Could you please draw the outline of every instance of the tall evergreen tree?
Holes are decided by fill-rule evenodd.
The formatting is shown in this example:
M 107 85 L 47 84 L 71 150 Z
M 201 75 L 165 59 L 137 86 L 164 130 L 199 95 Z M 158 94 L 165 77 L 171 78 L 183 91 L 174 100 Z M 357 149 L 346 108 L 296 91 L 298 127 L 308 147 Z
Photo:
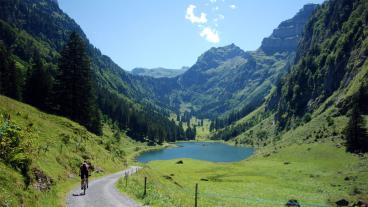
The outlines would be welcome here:
M 51 94 L 52 84 L 52 78 L 50 73 L 45 69 L 42 61 L 38 52 L 34 54 L 32 66 L 28 71 L 26 82 L 24 89 L 24 93 L 23 95 L 24 101 L 43 110 L 47 110 L 50 105 L 49 100 Z
M 15 63 L 11 56 L 11 54 L 7 49 L 3 43 L 4 42 L 0 41 L 0 94 L 19 100 L 21 96 L 20 89 L 20 83 L 19 79 L 20 79 L 19 75 L 20 75 L 15 65 Z
M 353 104 L 351 112 L 351 116 L 346 129 L 347 151 L 355 153 L 368 152 L 368 132 L 365 125 L 366 125 L 363 114 L 366 113 L 367 95 L 366 87 L 361 87 L 357 94 L 354 95 L 353 100 Z
M 55 108 L 58 113 L 72 119 L 85 126 L 89 130 L 97 134 L 102 134 L 100 113 L 96 105 L 96 98 L 93 92 L 92 76 L 92 72 L 89 59 L 86 53 L 83 41 L 77 33 L 73 32 L 70 36 L 70 39 L 61 52 L 61 57 L 59 61 L 59 72 L 56 78 L 54 93 Z

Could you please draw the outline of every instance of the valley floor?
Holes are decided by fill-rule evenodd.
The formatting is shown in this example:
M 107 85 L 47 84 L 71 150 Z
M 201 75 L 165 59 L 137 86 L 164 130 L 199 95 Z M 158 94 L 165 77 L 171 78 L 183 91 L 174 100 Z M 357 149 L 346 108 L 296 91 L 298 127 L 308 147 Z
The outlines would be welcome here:
M 368 199 L 368 159 L 367 155 L 361 156 L 346 153 L 343 147 L 337 147 L 335 142 L 328 141 L 305 144 L 295 144 L 276 150 L 269 151 L 265 150 L 258 153 L 250 159 L 235 163 L 214 163 L 187 159 L 183 159 L 184 164 L 176 164 L 177 160 L 161 161 L 154 161 L 147 164 L 138 174 L 131 177 L 126 188 L 124 179 L 118 183 L 119 189 L 145 204 L 152 206 L 194 206 L 194 200 L 195 184 L 198 183 L 199 189 L 198 202 L 199 206 L 227 206 L 231 207 L 242 206 L 253 206 L 257 207 L 282 206 L 290 199 L 296 199 L 304 206 L 333 206 L 336 201 L 344 198 L 352 202 L 362 199 Z M 147 196 L 143 197 L 143 185 L 145 176 L 148 180 Z

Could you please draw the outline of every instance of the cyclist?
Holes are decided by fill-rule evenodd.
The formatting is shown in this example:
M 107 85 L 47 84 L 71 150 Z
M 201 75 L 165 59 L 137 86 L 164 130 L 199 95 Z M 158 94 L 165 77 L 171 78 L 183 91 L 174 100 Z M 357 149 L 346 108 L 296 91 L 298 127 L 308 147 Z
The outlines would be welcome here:
M 86 186 L 88 189 L 88 182 L 89 170 L 89 166 L 87 162 L 88 161 L 85 161 L 81 164 L 80 169 L 81 185 L 81 189 L 83 189 L 83 182 L 85 178 L 86 180 Z

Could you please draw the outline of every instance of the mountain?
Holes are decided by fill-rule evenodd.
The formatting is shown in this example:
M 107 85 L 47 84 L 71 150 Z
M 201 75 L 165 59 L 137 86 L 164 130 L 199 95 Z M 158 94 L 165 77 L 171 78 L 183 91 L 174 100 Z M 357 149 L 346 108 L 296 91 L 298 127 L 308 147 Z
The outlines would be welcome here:
M 295 59 L 286 75 L 279 81 L 261 106 L 232 124 L 219 130 L 213 135 L 213 139 L 232 139 L 239 143 L 260 146 L 265 146 L 277 142 L 285 144 L 291 139 L 298 143 L 326 142 L 329 138 L 339 146 L 346 145 L 349 151 L 361 152 L 368 148 L 368 140 L 366 136 L 367 120 L 368 111 L 367 107 L 368 99 L 368 67 L 367 62 L 368 52 L 367 48 L 368 38 L 368 1 L 331 0 L 318 7 L 307 22 L 304 32 L 297 48 Z M 355 143 L 355 149 L 351 149 L 353 138 Z M 353 134 L 361 134 L 357 137 Z
M 296 126 L 303 118 L 307 113 L 311 114 L 325 103 L 324 111 L 332 106 L 336 106 L 342 112 L 346 112 L 352 103 L 351 98 L 351 93 L 356 92 L 361 84 L 365 83 L 367 79 L 367 67 L 366 63 L 368 51 L 368 37 L 367 33 L 368 29 L 368 3 L 365 1 L 335 1 L 324 4 L 312 17 L 306 27 L 306 31 L 299 45 L 294 65 L 291 69 L 291 71 L 281 83 L 276 91 L 273 98 L 279 101 L 274 105 L 271 103 L 269 107 L 277 107 L 276 114 L 276 120 L 281 128 Z M 359 82 L 355 82 L 357 78 L 364 78 Z
M 68 40 L 71 33 L 74 32 L 80 36 L 86 47 L 86 52 L 90 61 L 92 70 L 98 107 L 103 114 L 113 121 L 116 122 L 121 129 L 127 130 L 129 135 L 135 139 L 143 141 L 148 139 L 154 142 L 164 139 L 168 140 L 174 137 L 184 137 L 176 132 L 181 132 L 173 122 L 168 119 L 168 110 L 156 104 L 153 99 L 145 99 L 148 89 L 142 88 L 139 84 L 143 79 L 127 73 L 108 57 L 104 55 L 96 48 L 91 44 L 79 25 L 59 8 L 57 1 L 49 0 L 26 0 L 22 1 L 2 0 L 0 6 L 0 39 L 9 53 L 11 53 L 12 61 L 15 63 L 18 76 L 17 81 L 17 85 L 24 90 L 25 79 L 31 70 L 35 56 L 40 56 L 41 61 L 47 70 L 52 76 L 52 81 L 58 73 L 58 63 L 60 56 L 60 52 Z M 158 134 L 163 135 L 158 138 Z
M 160 78 L 164 77 L 171 78 L 178 76 L 182 74 L 189 69 L 187 68 L 189 67 L 183 67 L 180 69 L 170 69 L 159 67 L 157 68 L 148 69 L 146 68 L 135 68 L 130 71 L 131 74 L 136 75 L 143 76 L 147 76 L 156 78 Z
M 265 53 L 270 54 L 283 51 L 291 52 L 295 51 L 297 47 L 305 25 L 307 21 L 318 5 L 314 4 L 307 4 L 291 19 L 282 22 L 273 32 L 270 37 L 264 38 L 262 42 L 261 48 Z
M 302 9 L 292 18 L 280 24 L 280 25 L 269 38 L 265 38 L 262 45 L 259 50 L 248 52 L 244 51 L 234 44 L 223 47 L 216 48 L 212 48 L 200 56 L 195 64 L 182 74 L 174 78 L 166 79 L 160 79 L 156 81 L 149 81 L 151 85 L 142 86 L 145 88 L 152 88 L 151 98 L 179 112 L 187 111 L 199 117 L 212 119 L 233 113 L 241 112 L 244 116 L 262 103 L 273 87 L 284 74 L 286 74 L 290 64 L 294 59 L 296 47 L 285 47 L 289 45 L 295 45 L 295 41 L 299 41 L 302 32 L 302 28 L 313 11 L 317 6 L 312 4 L 306 6 Z M 281 44 L 270 44 L 271 40 L 284 42 Z M 272 46 L 272 54 L 270 51 Z

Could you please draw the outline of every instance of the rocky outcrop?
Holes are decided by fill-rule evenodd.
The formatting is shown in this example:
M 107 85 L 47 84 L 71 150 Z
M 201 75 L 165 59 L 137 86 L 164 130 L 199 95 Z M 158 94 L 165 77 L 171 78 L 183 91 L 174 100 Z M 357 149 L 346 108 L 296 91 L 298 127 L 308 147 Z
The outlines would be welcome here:
M 50 190 L 51 186 L 53 182 L 51 178 L 48 176 L 42 171 L 38 169 L 32 169 L 33 174 L 34 176 L 34 180 L 33 184 L 34 188 L 35 188 L 43 192 Z
M 282 22 L 273 32 L 270 37 L 264 38 L 262 42 L 261 48 L 264 52 L 268 54 L 272 54 L 278 52 L 285 52 L 283 51 L 291 52 L 296 50 L 299 41 L 303 31 L 306 23 L 313 12 L 317 8 L 318 4 L 307 4 L 292 18 L 288 20 Z

